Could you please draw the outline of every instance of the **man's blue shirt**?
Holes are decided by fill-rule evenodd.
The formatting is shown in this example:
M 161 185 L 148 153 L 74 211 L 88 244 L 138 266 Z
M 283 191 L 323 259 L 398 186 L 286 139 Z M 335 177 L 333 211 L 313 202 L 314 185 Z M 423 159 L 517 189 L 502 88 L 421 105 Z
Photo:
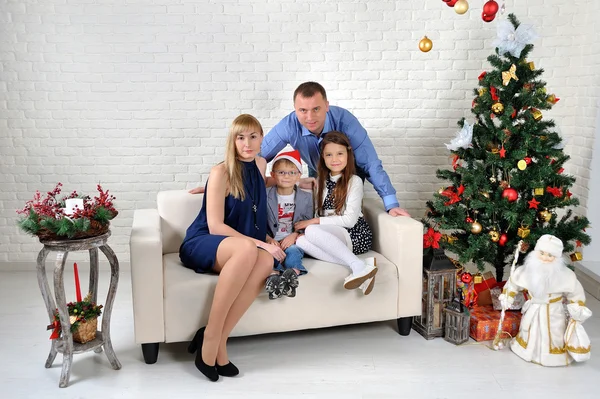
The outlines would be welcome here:
M 269 162 L 288 144 L 300 152 L 302 158 L 312 170 L 317 170 L 320 155 L 319 146 L 324 136 L 331 131 L 339 131 L 347 135 L 353 148 L 358 174 L 365 177 L 373 186 L 382 199 L 386 210 L 399 206 L 396 196 L 396 191 L 392 185 L 388 175 L 384 170 L 373 145 L 366 132 L 355 116 L 345 109 L 331 105 L 327 113 L 323 131 L 319 137 L 316 136 L 300 124 L 294 111 L 285 117 L 264 137 L 261 147 L 261 154 Z

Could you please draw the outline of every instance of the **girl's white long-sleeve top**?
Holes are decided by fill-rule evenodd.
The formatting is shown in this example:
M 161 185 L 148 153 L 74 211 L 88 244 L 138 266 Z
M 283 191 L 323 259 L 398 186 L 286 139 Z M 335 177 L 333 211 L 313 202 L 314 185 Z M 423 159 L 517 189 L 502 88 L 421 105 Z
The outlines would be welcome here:
M 345 205 L 342 209 L 342 215 L 335 215 L 335 210 L 324 210 L 324 216 L 319 216 L 320 224 L 327 225 L 336 225 L 347 228 L 352 228 L 357 222 L 359 217 L 363 216 L 362 211 L 363 187 L 363 181 L 357 175 L 353 175 L 348 186 L 348 192 Z M 334 176 L 328 176 L 332 181 L 337 182 L 342 174 Z M 327 187 L 324 188 L 323 202 L 329 193 Z

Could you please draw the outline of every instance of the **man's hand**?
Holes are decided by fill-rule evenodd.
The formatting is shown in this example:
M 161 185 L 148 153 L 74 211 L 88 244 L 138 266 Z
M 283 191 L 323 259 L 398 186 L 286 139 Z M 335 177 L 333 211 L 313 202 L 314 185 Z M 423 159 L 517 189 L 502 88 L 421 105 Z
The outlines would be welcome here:
M 312 219 L 307 220 L 303 221 L 300 221 L 295 224 L 294 227 L 295 230 L 303 230 L 310 225 L 315 224 L 320 224 L 320 219 L 318 218 L 314 218 Z
M 313 190 L 313 188 L 316 184 L 316 179 L 312 177 L 307 177 L 309 178 L 301 178 L 300 180 L 299 187 L 302 189 L 309 190 Z
M 395 217 L 396 216 L 405 216 L 410 217 L 410 214 L 404 209 L 397 207 L 393 208 L 391 208 L 388 212 L 388 214 Z
M 281 241 L 280 244 L 281 247 L 284 251 L 292 245 L 294 245 L 299 234 L 295 232 L 290 234 Z
M 188 192 L 192 194 L 204 194 L 205 190 L 205 188 L 201 186 L 199 187 L 197 187 L 190 190 Z

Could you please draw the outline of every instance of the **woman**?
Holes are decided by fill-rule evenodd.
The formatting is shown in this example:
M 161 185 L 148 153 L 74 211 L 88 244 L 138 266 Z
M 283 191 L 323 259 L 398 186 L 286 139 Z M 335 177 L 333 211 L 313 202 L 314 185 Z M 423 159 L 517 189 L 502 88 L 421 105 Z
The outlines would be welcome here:
M 244 113 L 234 120 L 227 138 L 224 161 L 212 168 L 206 185 L 202 208 L 198 216 L 188 229 L 180 250 L 180 258 L 185 266 L 199 273 L 215 273 L 219 275 L 207 326 L 199 330 L 187 349 L 191 353 L 197 350 L 195 365 L 210 381 L 218 381 L 219 375 L 235 376 L 240 372 L 229 360 L 226 347 L 227 340 L 232 330 L 260 292 L 274 265 L 274 260 L 281 261 L 286 257 L 280 247 L 266 243 L 266 198 L 265 179 L 266 161 L 258 155 L 263 137 L 263 130 L 257 119 Z

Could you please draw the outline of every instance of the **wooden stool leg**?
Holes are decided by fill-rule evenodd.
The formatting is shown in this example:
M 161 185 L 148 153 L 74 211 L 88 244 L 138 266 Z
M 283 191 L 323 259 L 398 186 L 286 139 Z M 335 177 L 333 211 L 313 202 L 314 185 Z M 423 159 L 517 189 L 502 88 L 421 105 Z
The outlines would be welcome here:
M 46 274 L 45 262 L 48 254 L 50 251 L 44 248 L 38 253 L 37 264 L 37 274 L 38 284 L 48 313 L 50 325 L 54 322 L 54 310 L 56 307 L 54 300 L 50 294 L 50 290 Z M 54 341 L 52 342 L 50 352 L 46 361 L 45 365 L 46 369 L 51 367 L 57 354 Z
M 104 342 L 104 347 L 105 353 L 113 369 L 118 370 L 122 367 L 114 352 L 112 345 L 110 333 L 110 320 L 119 278 L 119 266 L 117 257 L 111 248 L 107 245 L 102 245 L 100 249 L 108 259 L 111 267 L 111 276 L 104 314 L 102 318 L 102 331 Z
M 61 324 L 62 336 L 60 339 L 64 349 L 63 354 L 63 360 L 61 376 L 59 383 L 59 387 L 63 388 L 68 386 L 73 356 L 73 341 L 70 329 L 70 323 L 64 288 L 64 267 L 67 259 L 68 251 L 58 251 L 54 271 L 54 287 L 57 306 Z

